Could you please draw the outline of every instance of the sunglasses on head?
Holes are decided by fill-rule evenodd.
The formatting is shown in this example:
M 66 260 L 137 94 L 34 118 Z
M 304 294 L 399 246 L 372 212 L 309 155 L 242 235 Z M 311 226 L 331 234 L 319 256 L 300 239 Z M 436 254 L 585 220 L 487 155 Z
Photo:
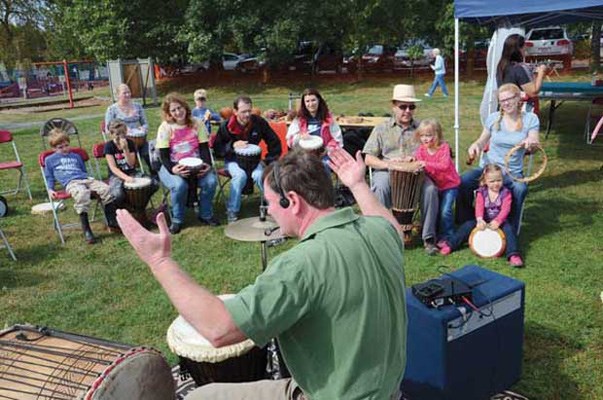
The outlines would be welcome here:
M 411 110 L 411 111 L 416 109 L 416 105 L 412 104 L 409 105 L 403 104 L 399 105 L 396 107 L 403 111 L 407 110 Z

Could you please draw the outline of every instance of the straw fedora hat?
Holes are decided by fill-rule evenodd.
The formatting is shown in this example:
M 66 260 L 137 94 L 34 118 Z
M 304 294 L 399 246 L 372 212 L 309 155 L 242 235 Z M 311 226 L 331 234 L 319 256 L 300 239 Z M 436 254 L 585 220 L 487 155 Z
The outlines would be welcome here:
M 421 99 L 416 98 L 415 90 L 413 85 L 399 84 L 394 86 L 392 99 L 393 101 L 410 102 L 420 102 Z

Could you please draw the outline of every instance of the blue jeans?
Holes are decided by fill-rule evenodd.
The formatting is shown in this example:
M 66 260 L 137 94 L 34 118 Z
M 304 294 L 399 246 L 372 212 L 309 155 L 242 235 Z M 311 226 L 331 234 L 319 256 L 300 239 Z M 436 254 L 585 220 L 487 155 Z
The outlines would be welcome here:
M 474 192 L 479 186 L 479 178 L 481 177 L 483 168 L 475 168 L 464 173 L 461 177 L 461 184 L 459 188 L 456 205 L 457 213 L 457 223 L 461 224 L 466 221 L 474 219 L 475 215 L 473 204 L 474 196 Z M 522 207 L 528 192 L 528 186 L 524 183 L 515 181 L 505 174 L 503 177 L 503 183 L 512 193 L 512 203 L 511 212 L 507 220 L 512 225 L 514 232 L 518 232 Z
M 445 96 L 448 96 L 448 90 L 445 82 L 444 75 L 445 77 L 444 73 L 439 75 L 435 75 L 434 78 L 433 82 L 428 92 L 429 95 L 432 96 L 436 89 L 438 85 L 440 86 L 442 91 Z
M 247 182 L 247 173 L 235 161 L 225 162 L 225 166 L 232 178 L 230 184 L 230 193 L 226 203 L 227 214 L 238 214 L 241 207 L 241 200 L 242 192 Z M 263 193 L 263 184 L 262 180 L 263 168 L 263 164 L 260 162 L 256 168 L 252 172 L 251 176 L 254 182 L 261 192 Z
M 172 213 L 172 222 L 182 224 L 186 207 L 186 203 L 188 195 L 188 184 L 187 180 L 177 175 L 173 175 L 162 166 L 159 172 L 159 176 L 161 183 L 170 190 Z M 198 218 L 207 220 L 213 216 L 213 199 L 217 185 L 217 177 L 213 169 L 202 177 L 198 178 L 199 198 Z
M 446 240 L 452 250 L 457 250 L 464 243 L 468 240 L 472 231 L 476 226 L 476 220 L 472 219 L 464 222 L 455 233 Z M 505 235 L 506 242 L 505 255 L 507 259 L 514 255 L 519 255 L 517 237 L 513 228 L 506 220 L 500 227 L 503 231 Z
M 458 188 L 454 188 L 444 190 L 439 193 L 439 233 L 440 237 L 447 238 L 454 234 L 454 221 L 453 206 L 457 196 Z

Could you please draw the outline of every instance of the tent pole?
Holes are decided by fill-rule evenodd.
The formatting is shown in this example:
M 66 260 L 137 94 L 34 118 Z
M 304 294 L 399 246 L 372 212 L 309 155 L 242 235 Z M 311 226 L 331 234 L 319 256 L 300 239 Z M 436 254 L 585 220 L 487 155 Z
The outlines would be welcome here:
M 459 19 L 455 17 L 454 33 L 455 37 L 454 52 L 455 77 L 454 88 L 454 100 L 455 118 L 454 122 L 455 140 L 455 166 L 457 171 L 459 171 L 459 131 L 460 127 L 459 120 L 459 56 Z

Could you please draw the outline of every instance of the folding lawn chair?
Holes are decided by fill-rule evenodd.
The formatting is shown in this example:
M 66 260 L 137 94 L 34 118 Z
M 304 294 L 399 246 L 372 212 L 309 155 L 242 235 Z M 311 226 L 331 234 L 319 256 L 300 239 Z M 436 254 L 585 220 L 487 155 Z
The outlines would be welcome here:
M 14 252 L 13 251 L 12 247 L 11 247 L 5 234 L 0 227 L 0 237 L 2 240 L 3 244 L 0 245 L 0 247 L 2 247 L 6 248 L 9 253 L 9 254 L 14 261 L 17 261 L 17 259 Z
M 70 228 L 79 227 L 80 223 L 61 223 L 59 216 L 59 211 L 63 206 L 66 200 L 70 199 L 71 195 L 63 188 L 62 190 L 56 191 L 57 197 L 53 199 L 48 192 L 49 189 L 55 189 L 49 187 L 44 172 L 45 163 L 48 156 L 54 154 L 54 150 L 44 150 L 39 154 L 38 161 L 46 190 L 48 200 L 49 200 L 53 217 L 53 224 L 63 245 L 65 244 L 63 229 Z M 72 147 L 69 151 L 79 154 L 86 164 L 89 160 L 88 153 L 82 148 L 76 147 Z M 92 208 L 94 212 L 99 205 L 100 199 L 93 191 L 91 194 L 91 199 L 97 203 Z M 92 217 L 91 221 L 95 219 Z
M 21 161 L 16 144 L 13 139 L 11 132 L 4 130 L 0 130 L 0 145 L 6 143 L 12 144 L 13 151 L 15 160 L 5 161 L 0 161 L 0 171 L 9 170 L 19 170 L 19 180 L 16 189 L 11 189 L 0 192 L 0 194 L 4 194 L 8 193 L 15 194 L 19 192 L 24 184 L 30 200 L 32 200 L 32 196 L 24 164 Z

